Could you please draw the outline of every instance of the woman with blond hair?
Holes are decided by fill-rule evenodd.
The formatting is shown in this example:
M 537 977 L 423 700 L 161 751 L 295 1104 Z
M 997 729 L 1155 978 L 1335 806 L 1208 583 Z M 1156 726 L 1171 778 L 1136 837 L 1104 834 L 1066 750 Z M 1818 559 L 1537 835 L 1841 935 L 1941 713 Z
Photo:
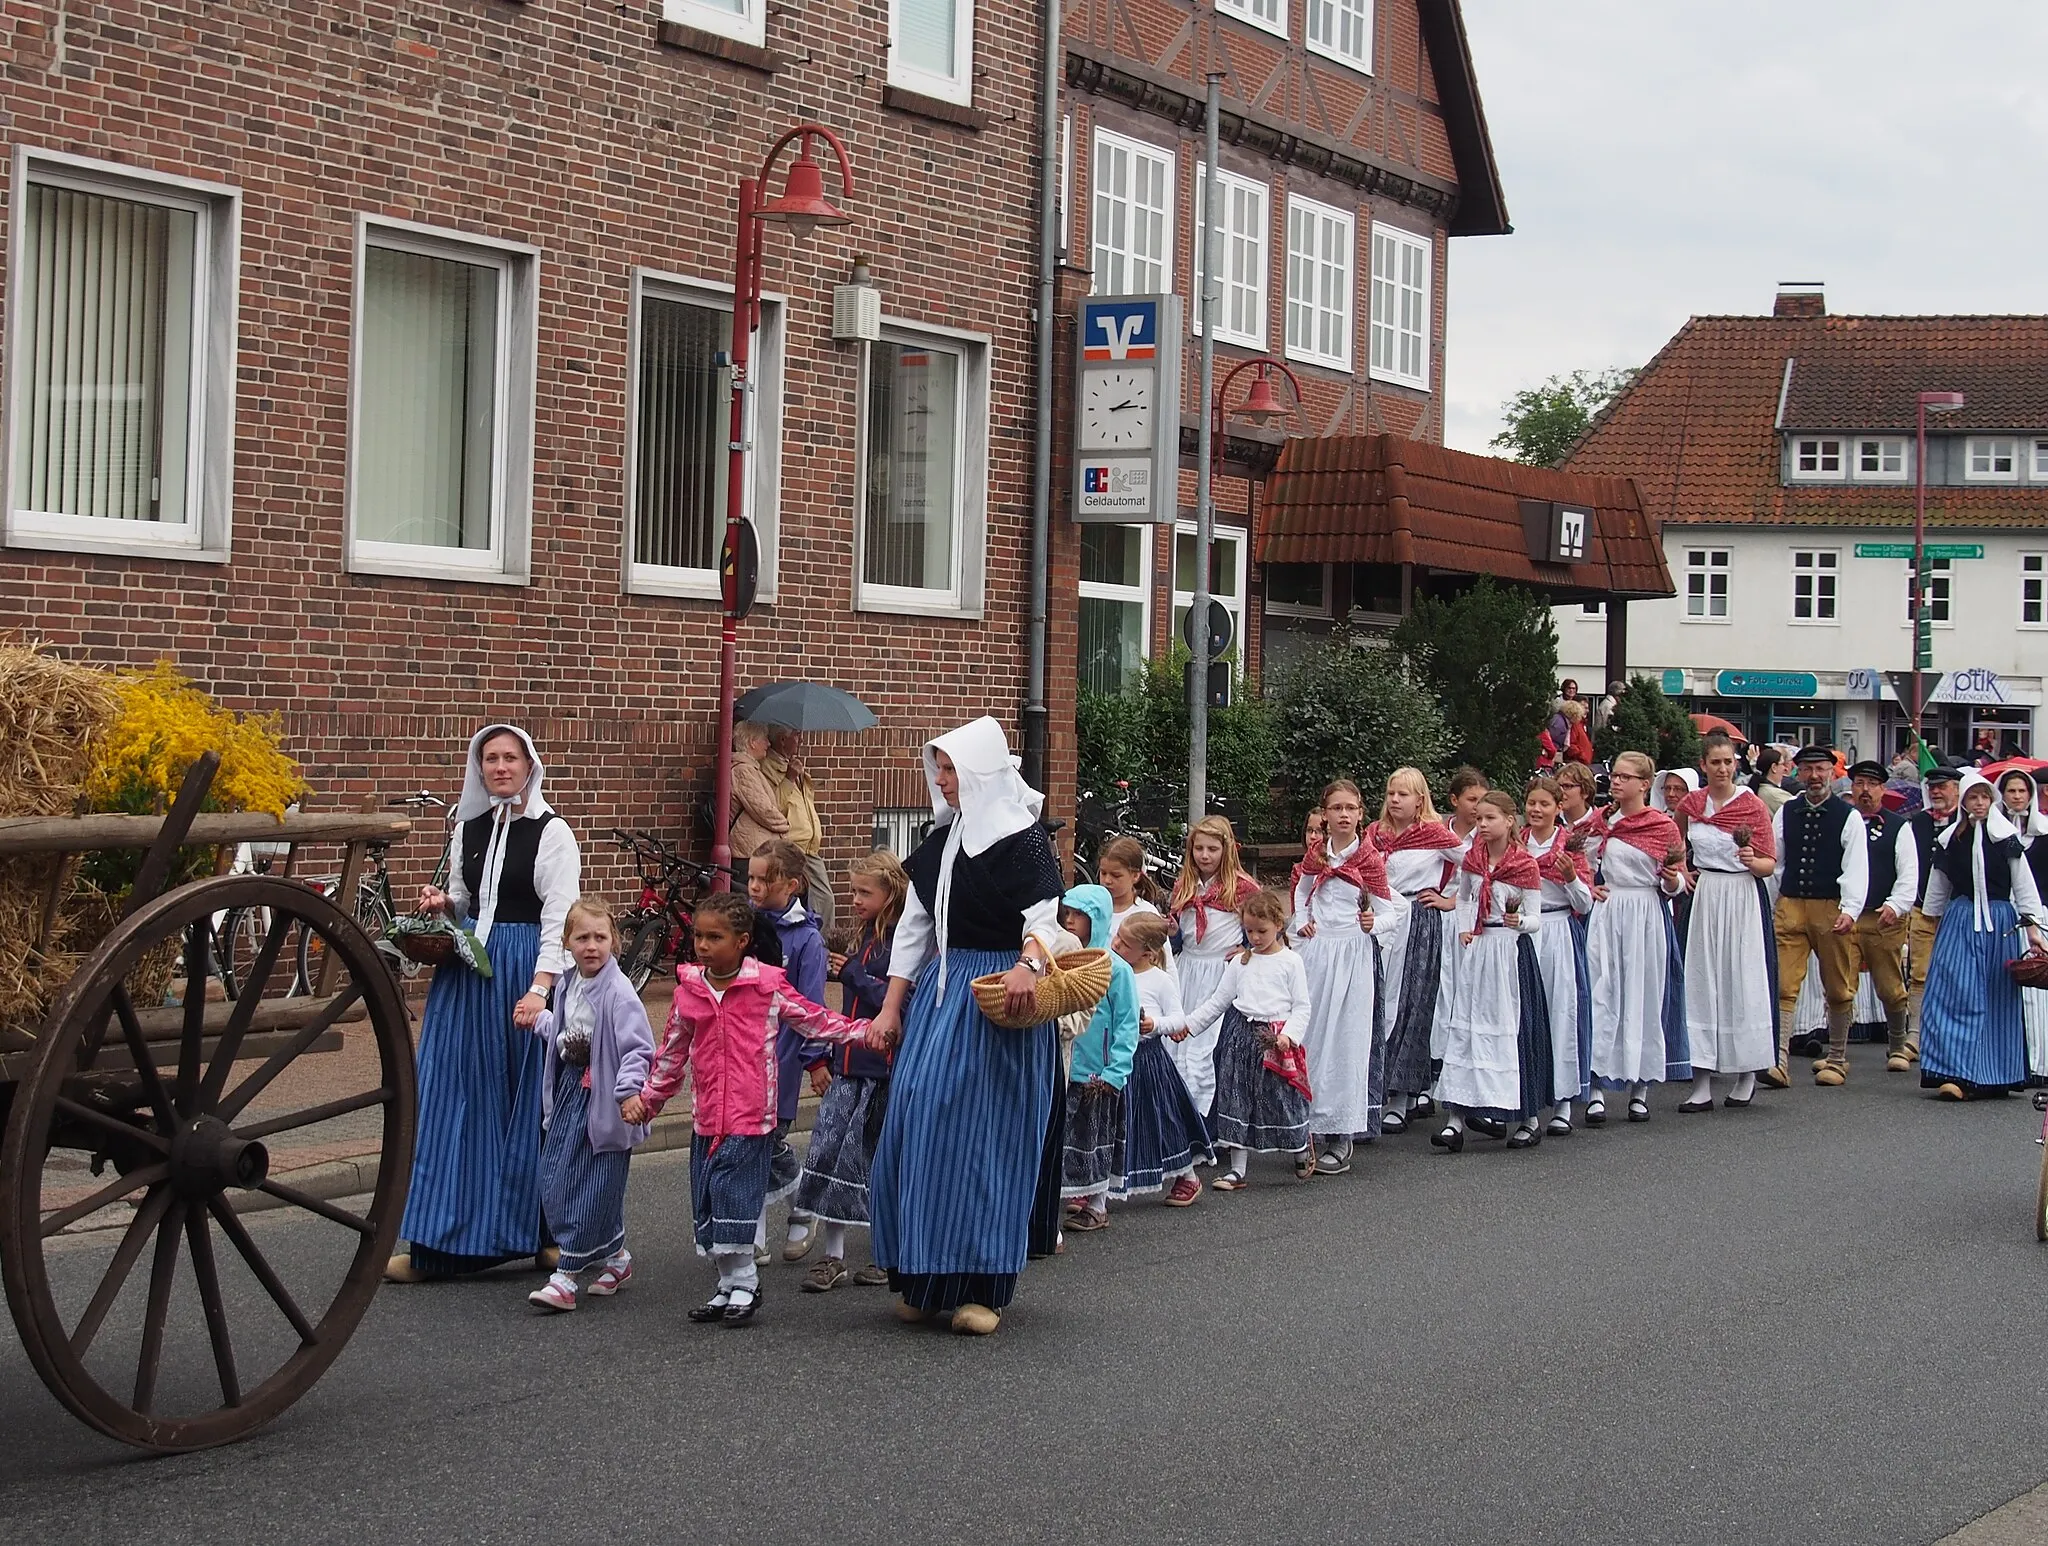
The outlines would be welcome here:
M 1166 907 L 1166 917 L 1178 932 L 1177 971 L 1181 1002 L 1192 1007 L 1206 1003 L 1222 979 L 1230 956 L 1243 947 L 1243 932 L 1237 909 L 1260 888 L 1243 869 L 1236 835 L 1228 819 L 1212 813 L 1195 822 L 1187 836 L 1181 868 Z M 1221 1023 L 1169 1042 L 1169 1050 L 1197 1110 L 1208 1120 L 1216 1090 L 1215 1053 Z

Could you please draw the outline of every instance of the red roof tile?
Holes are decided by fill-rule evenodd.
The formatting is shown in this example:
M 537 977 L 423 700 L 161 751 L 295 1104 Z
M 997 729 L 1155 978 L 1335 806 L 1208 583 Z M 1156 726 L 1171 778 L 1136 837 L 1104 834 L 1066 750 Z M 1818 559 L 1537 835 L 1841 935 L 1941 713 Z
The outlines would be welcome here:
M 1595 423 L 1564 463 L 1570 471 L 1635 477 L 1648 512 L 1663 524 L 1910 525 L 1915 501 L 1912 485 L 1784 485 L 1780 473 L 1778 417 L 1782 392 L 1785 430 L 1913 431 L 1915 394 L 1922 390 L 1961 390 L 1967 409 L 1944 420 L 1946 431 L 2048 431 L 2048 317 L 1814 317 L 1695 317 L 1679 331 Z M 2048 486 L 1931 486 L 1926 493 L 1929 522 L 1959 528 L 2048 526 Z
M 1455 573 L 1488 574 L 1542 587 L 1563 600 L 1604 597 L 1662 597 L 1674 594 L 1654 521 L 1646 518 L 1634 483 L 1628 478 L 1570 473 L 1466 453 L 1389 434 L 1288 439 L 1263 499 L 1257 558 L 1267 563 L 1414 563 Z M 1520 508 L 1523 498 L 1590 506 L 1595 516 L 1588 561 L 1574 566 L 1536 565 L 1527 557 Z

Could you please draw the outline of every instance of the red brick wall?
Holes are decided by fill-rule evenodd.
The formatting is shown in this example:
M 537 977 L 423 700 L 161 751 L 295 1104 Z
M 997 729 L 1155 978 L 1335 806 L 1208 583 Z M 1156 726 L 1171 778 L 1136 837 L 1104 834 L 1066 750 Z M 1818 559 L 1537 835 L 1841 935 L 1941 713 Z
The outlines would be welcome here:
M 772 75 L 657 43 L 658 5 L 520 5 L 501 0 L 351 7 L 119 0 L 91 9 L 21 0 L 0 21 L 5 141 L 237 185 L 244 194 L 233 557 L 227 566 L 0 552 L 0 630 L 29 632 L 93 662 L 141 664 L 166 655 L 237 708 L 281 711 L 287 740 L 327 805 L 424 785 L 452 794 L 466 736 L 484 719 L 513 718 L 531 727 L 550 766 L 551 792 L 595 856 L 613 823 L 695 836 L 686 796 L 709 783 L 719 628 L 715 604 L 620 595 L 630 272 L 637 265 L 715 280 L 730 276 L 734 186 L 786 126 L 814 116 L 843 133 L 856 163 L 855 225 L 798 245 L 779 231 L 768 236 L 767 286 L 789 295 L 780 598 L 742 625 L 740 685 L 795 675 L 831 680 L 862 695 L 883 720 L 867 737 L 824 740 L 813 753 L 834 852 L 865 851 L 877 768 L 908 768 L 926 736 L 984 711 L 1016 729 L 1023 693 L 1030 466 L 1037 22 L 1028 4 L 976 6 L 977 132 L 884 108 L 886 6 L 770 10 L 768 45 L 791 60 Z M 532 585 L 521 588 L 348 575 L 342 553 L 354 216 L 360 211 L 536 245 L 542 250 Z M 992 334 L 986 621 L 901 619 L 851 610 L 856 352 L 829 339 L 830 289 L 866 253 L 890 315 Z M 590 870 L 594 886 L 621 896 L 625 872 L 608 858 Z M 424 868 L 426 844 L 413 844 L 404 867 Z M 1070 734 L 1055 775 L 1072 778 Z

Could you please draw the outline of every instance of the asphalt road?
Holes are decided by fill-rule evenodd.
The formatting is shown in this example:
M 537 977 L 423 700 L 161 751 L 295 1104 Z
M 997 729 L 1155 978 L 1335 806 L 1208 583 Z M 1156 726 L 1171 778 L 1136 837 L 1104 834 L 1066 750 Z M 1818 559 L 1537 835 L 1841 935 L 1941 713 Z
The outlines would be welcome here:
M 1478 1538 L 1516 1543 L 1930 1543 L 2048 1479 L 2048 1370 L 2033 1356 L 2048 1294 L 2048 1250 L 2031 1238 L 2038 1121 L 2025 1101 L 1938 1107 L 1859 1048 L 1847 1090 L 1793 1089 L 1744 1112 L 1683 1119 L 1663 1091 L 1649 1126 L 1614 1124 L 1517 1155 L 1485 1142 L 1445 1157 L 1419 1132 L 1364 1152 L 1354 1175 L 1299 1186 L 1270 1166 L 1250 1190 L 1181 1211 L 1131 1205 L 1061 1259 L 1032 1268 L 1000 1334 L 983 1341 L 896 1326 L 881 1289 L 798 1295 L 799 1269 L 774 1265 L 762 1317 L 745 1332 L 693 1326 L 681 1317 L 710 1287 L 688 1244 L 685 1156 L 653 1156 L 636 1166 L 631 1198 L 639 1278 L 621 1299 L 543 1322 L 523 1302 L 533 1274 L 384 1292 L 336 1370 L 269 1431 L 229 1451 L 143 1460 L 81 1428 L 42 1391 L 13 1342 L 0 1333 L 0 1515 L 10 1539 L 40 1543 L 424 1541 L 1032 1541 L 1377 1543 Z M 255 1226 L 280 1257 L 318 1249 L 332 1226 L 267 1214 Z

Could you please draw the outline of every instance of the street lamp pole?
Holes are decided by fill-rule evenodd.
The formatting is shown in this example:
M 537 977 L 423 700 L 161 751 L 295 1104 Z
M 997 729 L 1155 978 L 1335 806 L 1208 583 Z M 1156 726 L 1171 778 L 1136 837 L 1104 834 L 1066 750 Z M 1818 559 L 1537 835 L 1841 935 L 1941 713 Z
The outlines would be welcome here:
M 1221 73 L 1211 72 L 1207 79 L 1206 122 L 1206 155 L 1197 302 L 1201 333 L 1199 360 L 1199 395 L 1205 409 L 1199 431 L 1194 569 L 1188 633 L 1192 658 L 1187 694 L 1190 729 L 1188 788 L 1190 828 L 1206 814 L 1207 686 L 1210 661 L 1208 618 L 1210 610 L 1209 570 L 1214 528 L 1212 459 L 1214 432 L 1207 408 L 1211 398 L 1218 291 L 1216 256 L 1223 224 L 1218 212 L 1220 181 L 1218 174 Z
M 1962 393 L 1921 391 L 1916 395 L 1915 504 L 1914 542 L 1911 574 L 1912 596 L 1912 644 L 1910 682 L 1911 729 L 1916 757 L 1922 734 L 1922 717 L 1924 712 L 1922 671 L 1932 667 L 1931 635 L 1926 614 L 1928 598 L 1925 545 L 1926 461 L 1926 420 L 1928 413 L 1946 414 L 1960 410 L 1966 404 Z
M 822 169 L 812 156 L 813 140 L 823 140 L 837 159 L 843 197 L 853 197 L 851 159 L 837 135 L 825 127 L 807 122 L 787 132 L 770 148 L 757 177 L 743 178 L 738 184 L 730 372 L 729 448 L 726 529 L 720 552 L 722 618 L 712 843 L 715 889 L 728 889 L 732 854 L 730 843 L 737 631 L 741 613 L 741 561 L 745 540 L 746 461 L 748 448 L 751 339 L 760 322 L 762 224 L 771 221 L 788 224 L 797 240 L 804 240 L 817 226 L 846 224 L 851 218 L 824 198 Z M 784 195 L 761 204 L 761 194 L 782 151 L 800 141 L 799 155 L 789 169 Z

